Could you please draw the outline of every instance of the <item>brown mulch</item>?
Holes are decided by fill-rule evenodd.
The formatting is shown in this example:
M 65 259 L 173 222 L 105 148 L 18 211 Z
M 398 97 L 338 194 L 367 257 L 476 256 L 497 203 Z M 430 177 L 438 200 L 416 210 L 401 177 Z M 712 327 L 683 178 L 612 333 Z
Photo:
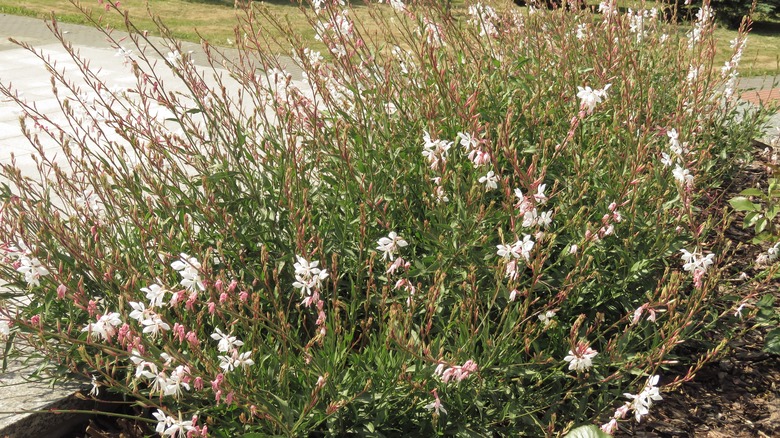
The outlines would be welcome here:
M 654 405 L 651 413 L 642 424 L 624 423 L 616 437 L 671 438 L 761 438 L 780 437 L 780 356 L 763 352 L 763 337 L 767 328 L 753 328 L 750 321 L 744 321 L 745 334 L 731 341 L 722 354 L 702 368 L 691 381 L 684 383 L 676 391 L 662 392 L 663 400 Z M 754 187 L 759 183 L 765 188 L 772 157 L 771 147 L 756 141 L 755 161 L 748 166 L 735 178 L 723 199 L 729 199 L 745 188 Z M 752 230 L 743 230 L 741 219 L 734 222 L 727 234 L 736 243 L 746 244 L 743 248 L 735 253 L 736 259 L 732 267 L 735 272 L 746 272 L 752 275 L 759 273 L 752 265 L 761 248 L 748 244 L 753 235 Z M 763 287 L 762 294 L 771 293 L 776 297 L 775 306 L 780 302 L 780 290 L 777 285 L 770 284 Z M 766 90 L 776 94 L 780 89 Z M 755 98 L 765 100 L 768 95 Z M 684 374 L 686 369 L 680 369 L 680 375 Z

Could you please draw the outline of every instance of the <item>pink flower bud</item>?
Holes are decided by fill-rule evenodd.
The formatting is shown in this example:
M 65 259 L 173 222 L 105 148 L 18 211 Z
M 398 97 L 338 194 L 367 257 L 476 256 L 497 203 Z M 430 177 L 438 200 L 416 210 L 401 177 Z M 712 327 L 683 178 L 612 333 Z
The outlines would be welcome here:
M 191 347 L 195 348 L 199 345 L 199 341 L 197 337 L 197 334 L 193 331 L 191 331 L 187 333 L 186 338 Z
M 228 286 L 228 292 L 234 292 L 237 287 L 238 283 L 238 281 L 234 279 L 233 279 Z
M 94 317 L 97 312 L 97 305 L 96 301 L 92 300 L 89 300 L 87 310 L 90 317 Z
M 65 285 L 64 284 L 60 284 L 57 288 L 57 295 L 58 299 L 63 299 L 67 291 L 67 289 Z

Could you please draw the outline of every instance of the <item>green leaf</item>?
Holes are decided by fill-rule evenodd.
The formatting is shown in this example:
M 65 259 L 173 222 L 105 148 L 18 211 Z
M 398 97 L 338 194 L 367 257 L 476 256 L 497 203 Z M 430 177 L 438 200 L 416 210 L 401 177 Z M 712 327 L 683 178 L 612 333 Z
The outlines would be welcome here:
M 581 426 L 570 431 L 564 438 L 608 438 L 612 436 L 602 431 L 601 429 L 594 425 L 587 425 L 585 426 Z
M 765 215 L 767 219 L 772 220 L 777 216 L 778 212 L 780 212 L 780 204 L 776 204 L 778 205 L 774 205 L 767 209 L 766 213 Z
M 761 190 L 754 188 L 749 188 L 740 192 L 741 197 L 742 196 L 763 196 L 764 194 Z
M 769 222 L 768 222 L 767 218 L 763 217 L 762 217 L 756 222 L 755 229 L 756 233 L 760 233 L 764 231 Z
M 757 211 L 761 208 L 759 206 L 751 202 L 747 198 L 739 196 L 741 197 L 736 197 L 729 200 L 729 204 L 737 211 Z
M 776 328 L 766 333 L 764 340 L 764 351 L 774 354 L 780 354 L 780 328 Z
M 5 373 L 7 369 L 9 353 L 12 347 L 14 340 L 16 336 L 16 332 L 13 332 L 7 339 L 4 351 L 2 363 L 2 367 L 0 370 L 0 372 Z

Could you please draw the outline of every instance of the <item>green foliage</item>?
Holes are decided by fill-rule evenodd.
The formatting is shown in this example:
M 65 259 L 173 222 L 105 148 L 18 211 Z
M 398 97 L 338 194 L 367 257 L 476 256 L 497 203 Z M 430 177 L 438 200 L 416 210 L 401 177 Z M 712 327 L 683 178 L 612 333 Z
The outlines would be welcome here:
M 719 189 L 748 149 L 766 114 L 739 112 L 728 90 L 731 79 L 712 63 L 710 23 L 699 23 L 699 40 L 689 43 L 684 30 L 648 17 L 639 35 L 627 16 L 576 11 L 498 14 L 483 8 L 477 17 L 457 17 L 431 6 L 394 11 L 383 5 L 371 5 L 388 47 L 376 46 L 337 4 L 318 12 L 304 11 L 330 51 L 328 61 L 311 52 L 297 34 L 287 31 L 301 79 L 285 72 L 255 26 L 264 9 L 247 16 L 237 62 L 224 64 L 231 77 L 204 75 L 187 56 L 170 55 L 164 64 L 189 92 L 171 93 L 140 47 L 149 46 L 144 34 L 128 24 L 139 56 L 130 62 L 138 85 L 126 94 L 94 85 L 98 100 L 67 92 L 71 80 L 52 68 L 68 125 L 46 124 L 70 165 L 68 170 L 45 158 L 41 178 L 25 178 L 6 165 L 0 235 L 6 257 L 0 273 L 19 295 L 13 330 L 71 371 L 133 398 L 167 425 L 196 414 L 215 436 L 383 435 L 534 436 L 562 433 L 574 425 L 602 420 L 627 401 L 624 393 L 653 394 L 666 360 L 678 359 L 676 349 L 721 322 L 716 291 L 725 255 Z M 0 89 L 31 116 L 36 111 L 8 88 Z M 285 30 L 284 20 L 263 16 Z M 155 119 L 152 106 L 166 109 Z
M 756 235 L 753 239 L 753 243 L 762 243 L 772 241 L 778 237 L 777 222 L 775 219 L 780 211 L 780 180 L 774 178 L 770 178 L 767 183 L 767 187 L 766 192 L 756 188 L 749 188 L 744 190 L 736 197 L 729 200 L 730 205 L 737 211 L 741 211 L 746 212 L 743 222 L 743 228 L 753 227 Z M 756 202 L 751 202 L 750 197 L 756 198 Z
M 611 436 L 611 435 L 605 433 L 596 426 L 592 425 L 587 425 L 578 427 L 566 434 L 564 438 L 607 438 Z

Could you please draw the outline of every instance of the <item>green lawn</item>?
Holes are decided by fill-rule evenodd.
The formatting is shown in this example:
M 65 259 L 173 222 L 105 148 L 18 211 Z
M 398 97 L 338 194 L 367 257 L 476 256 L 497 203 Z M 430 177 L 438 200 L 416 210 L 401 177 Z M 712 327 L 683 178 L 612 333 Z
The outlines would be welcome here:
M 146 9 L 147 2 L 152 12 L 160 16 L 176 37 L 191 41 L 199 41 L 198 33 L 214 44 L 227 45 L 235 39 L 233 30 L 237 23 L 237 17 L 244 12 L 233 9 L 233 0 L 123 0 L 120 5 L 130 11 L 130 16 L 140 29 L 156 29 Z M 751 36 L 742 61 L 742 76 L 750 76 L 780 73 L 780 21 L 764 21 L 755 24 L 756 29 Z M 25 0 L 22 4 L 17 0 L 0 0 L 0 13 L 47 17 L 53 12 L 60 21 L 84 24 L 85 18 L 66 0 Z M 276 14 L 285 16 L 297 34 L 314 42 L 313 33 L 295 4 L 284 0 L 273 0 L 262 4 Z M 725 29 L 717 29 L 719 62 L 725 61 L 729 55 L 729 42 L 736 33 Z M 104 14 L 107 23 L 116 27 L 122 27 L 121 19 L 115 14 Z M 97 0 L 81 2 L 92 8 L 95 14 L 104 13 Z M 355 7 L 352 15 L 357 20 L 368 15 L 367 8 Z M 633 1 L 618 2 L 621 7 L 637 7 Z M 456 8 L 463 7 L 464 1 L 453 1 Z M 500 0 L 507 7 L 514 7 L 509 0 Z M 285 51 L 287 47 L 278 47 L 281 52 Z

